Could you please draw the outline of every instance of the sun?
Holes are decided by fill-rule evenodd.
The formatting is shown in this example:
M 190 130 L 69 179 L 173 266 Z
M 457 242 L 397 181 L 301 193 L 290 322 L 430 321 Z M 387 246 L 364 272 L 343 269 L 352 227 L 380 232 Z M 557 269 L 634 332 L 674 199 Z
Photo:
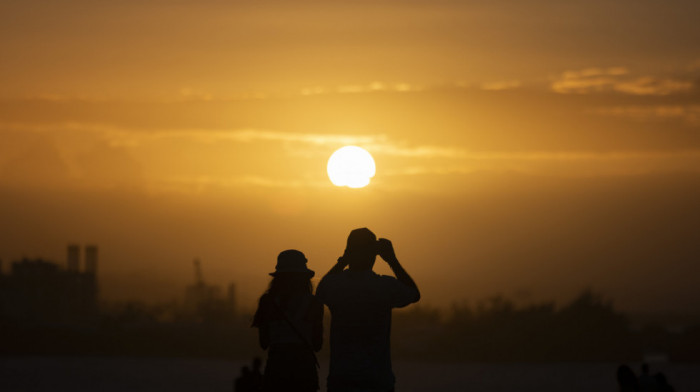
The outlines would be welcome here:
M 361 188 L 366 186 L 370 183 L 370 179 L 375 175 L 376 169 L 374 160 L 368 151 L 360 147 L 354 146 L 345 146 L 335 151 L 328 160 L 327 169 L 328 175 L 332 183 L 337 186 L 346 186 L 352 188 Z

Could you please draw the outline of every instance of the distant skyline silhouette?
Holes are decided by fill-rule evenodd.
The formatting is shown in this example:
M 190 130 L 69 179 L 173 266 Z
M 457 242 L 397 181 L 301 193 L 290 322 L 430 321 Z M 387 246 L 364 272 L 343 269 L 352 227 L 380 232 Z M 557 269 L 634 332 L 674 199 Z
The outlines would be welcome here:
M 257 292 L 265 287 L 263 258 L 273 257 L 261 238 L 271 238 L 273 247 L 302 246 L 310 250 L 308 257 L 321 268 L 330 268 L 334 247 L 342 246 L 337 238 L 352 225 L 341 223 L 327 227 L 326 218 L 350 222 L 364 219 L 363 209 L 369 208 L 377 215 L 365 218 L 381 231 L 395 233 L 396 244 L 407 249 L 406 267 L 424 275 L 425 303 L 448 308 L 452 302 L 473 301 L 500 293 L 527 302 L 543 300 L 567 301 L 588 286 L 615 299 L 618 309 L 635 312 L 698 312 L 699 295 L 693 278 L 698 270 L 698 248 L 700 183 L 689 175 L 600 179 L 554 180 L 515 175 L 508 188 L 504 188 L 508 177 L 491 178 L 490 192 L 473 184 L 475 191 L 457 199 L 438 196 L 406 196 L 404 201 L 370 188 L 359 194 L 330 189 L 322 192 L 337 202 L 312 204 L 312 195 L 284 195 L 301 210 L 285 212 L 270 208 L 277 201 L 269 200 L 260 205 L 231 198 L 169 196 L 158 202 L 137 192 L 122 196 L 113 193 L 8 191 L 1 194 L 0 214 L 13 224 L 0 228 L 0 255 L 5 273 L 15 259 L 41 257 L 65 266 L 65 246 L 71 242 L 100 244 L 100 278 L 102 298 L 164 301 L 179 296 L 184 287 L 193 284 L 192 259 L 198 256 L 203 262 L 207 281 L 225 288 L 231 280 L 238 283 L 238 304 L 252 309 Z M 401 214 L 414 203 L 421 206 L 412 217 Z M 412 227 L 424 227 L 425 235 L 415 232 Z M 266 223 L 273 219 L 279 220 L 273 227 Z

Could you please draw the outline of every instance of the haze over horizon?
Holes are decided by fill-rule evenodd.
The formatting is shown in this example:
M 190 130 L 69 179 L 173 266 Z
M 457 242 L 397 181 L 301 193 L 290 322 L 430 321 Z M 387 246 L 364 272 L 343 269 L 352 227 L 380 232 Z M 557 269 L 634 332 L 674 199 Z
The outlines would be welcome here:
M 341 254 L 349 230 L 364 226 L 393 241 L 399 258 L 420 286 L 426 304 L 443 307 L 500 293 L 522 301 L 567 300 L 588 286 L 609 297 L 623 310 L 699 312 L 700 234 L 700 27 L 700 3 L 688 1 L 559 2 L 547 0 L 475 2 L 441 1 L 317 2 L 242 2 L 167 0 L 108 2 L 28 0 L 0 3 L 0 83 L 0 257 L 4 264 L 28 255 L 63 262 L 67 243 L 97 244 L 100 248 L 99 274 L 103 299 L 165 300 L 178 297 L 193 280 L 192 258 L 202 259 L 205 279 L 214 284 L 237 283 L 242 305 L 250 307 L 265 287 L 279 251 L 293 247 L 304 252 L 319 279 Z M 365 147 L 376 159 L 377 173 L 368 188 L 335 188 L 326 177 L 326 161 L 334 150 L 348 144 Z M 389 273 L 378 259 L 378 271 Z

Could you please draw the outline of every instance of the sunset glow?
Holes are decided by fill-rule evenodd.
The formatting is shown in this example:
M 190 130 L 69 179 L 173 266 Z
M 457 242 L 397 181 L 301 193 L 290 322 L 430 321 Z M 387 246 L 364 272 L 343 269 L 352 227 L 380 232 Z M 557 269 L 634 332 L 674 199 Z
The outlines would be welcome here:
M 345 146 L 335 151 L 328 160 L 327 171 L 330 179 L 333 184 L 337 186 L 346 186 L 352 188 L 361 188 L 369 185 L 371 177 L 374 177 L 376 169 L 374 160 L 369 152 L 357 146 Z
M 425 303 L 448 307 L 452 302 L 473 301 L 498 293 L 524 292 L 523 301 L 569 299 L 585 286 L 602 290 L 623 309 L 698 309 L 700 261 L 700 32 L 699 1 L 502 1 L 295 1 L 145 0 L 135 1 L 0 1 L 0 222 L 0 260 L 6 273 L 14 260 L 28 254 L 63 261 L 67 242 L 96 244 L 100 249 L 100 294 L 105 299 L 170 300 L 192 282 L 191 258 L 199 257 L 211 283 L 237 282 L 240 304 L 254 306 L 281 249 L 298 249 L 308 255 L 309 265 L 321 277 L 343 252 L 345 236 L 351 228 L 368 227 L 395 242 L 404 266 L 419 280 Z

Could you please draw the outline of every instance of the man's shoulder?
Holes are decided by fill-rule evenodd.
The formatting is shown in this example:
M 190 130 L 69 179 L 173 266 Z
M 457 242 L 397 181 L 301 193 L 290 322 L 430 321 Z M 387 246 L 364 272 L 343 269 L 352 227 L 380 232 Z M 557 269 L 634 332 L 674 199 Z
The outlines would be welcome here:
M 393 284 L 399 281 L 395 277 L 387 275 L 381 275 L 371 270 L 365 271 L 357 271 L 345 270 L 335 274 L 331 274 L 324 276 L 321 280 L 321 282 L 354 282 L 358 284 L 361 284 L 369 282 L 373 282 Z
M 320 280 L 316 290 L 316 294 L 322 301 L 328 297 L 340 292 L 347 292 L 347 290 L 361 290 L 361 287 L 382 285 L 382 278 L 372 271 L 357 271 L 346 270 L 326 275 Z
M 344 279 L 344 275 L 345 271 L 340 272 L 336 273 L 331 273 L 324 276 L 321 279 L 318 286 L 319 288 L 323 286 L 333 285 L 337 282 Z
M 338 273 L 333 273 L 327 274 L 321 278 L 317 286 L 316 291 L 316 298 L 323 303 L 328 304 L 329 299 L 333 296 L 336 291 L 340 281 L 344 279 L 342 271 Z

